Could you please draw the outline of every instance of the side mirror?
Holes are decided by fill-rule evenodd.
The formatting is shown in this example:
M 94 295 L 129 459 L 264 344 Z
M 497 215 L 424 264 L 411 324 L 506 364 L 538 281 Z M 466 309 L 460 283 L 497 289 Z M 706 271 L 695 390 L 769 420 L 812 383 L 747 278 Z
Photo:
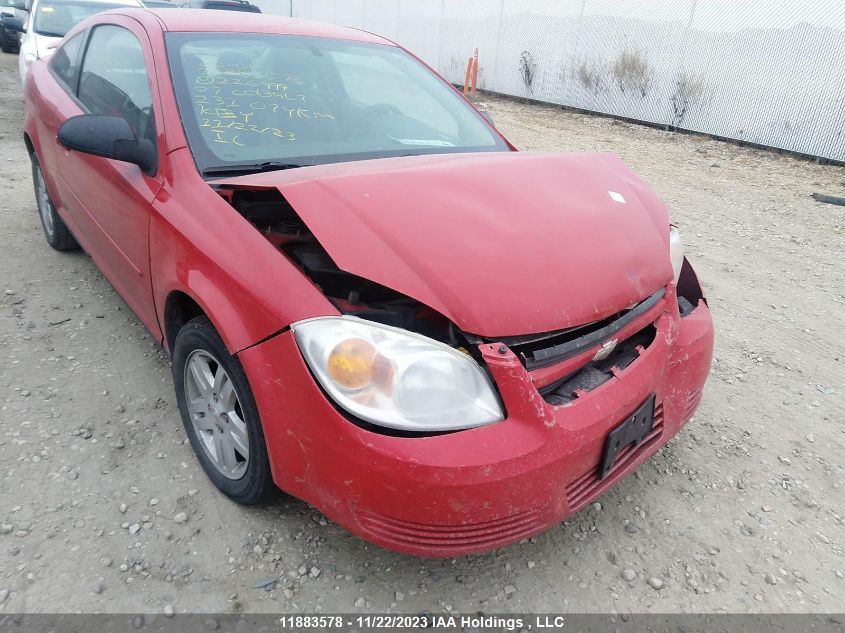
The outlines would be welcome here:
M 24 26 L 22 20 L 16 17 L 5 15 L 2 19 L 2 27 L 8 31 L 13 32 L 24 33 L 25 31 Z
M 59 143 L 68 149 L 138 165 L 145 174 L 154 175 L 157 165 L 156 147 L 149 139 L 139 139 L 127 120 L 120 116 L 85 114 L 69 118 L 60 127 L 57 134 Z

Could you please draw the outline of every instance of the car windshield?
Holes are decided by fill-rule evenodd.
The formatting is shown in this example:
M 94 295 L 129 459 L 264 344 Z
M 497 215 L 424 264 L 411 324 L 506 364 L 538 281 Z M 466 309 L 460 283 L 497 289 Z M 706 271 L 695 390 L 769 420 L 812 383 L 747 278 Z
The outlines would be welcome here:
M 45 36 L 62 37 L 74 26 L 86 18 L 97 13 L 122 6 L 118 4 L 112 4 L 101 2 L 96 2 L 53 0 L 46 0 L 38 3 L 34 18 L 34 30 L 37 34 Z
M 507 151 L 507 145 L 466 101 L 436 75 L 398 47 L 314 37 L 221 33 L 170 33 L 165 37 L 178 105 L 194 158 L 201 172 L 208 174 L 268 168 L 270 163 L 286 167 L 425 153 Z

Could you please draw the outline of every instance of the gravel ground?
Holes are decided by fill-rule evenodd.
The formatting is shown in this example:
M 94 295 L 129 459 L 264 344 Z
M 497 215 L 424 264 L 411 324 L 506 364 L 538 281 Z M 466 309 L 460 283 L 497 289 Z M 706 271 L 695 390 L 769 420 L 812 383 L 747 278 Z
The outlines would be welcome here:
M 45 245 L 36 215 L 28 160 L 21 139 L 22 111 L 15 55 L 0 55 L 0 171 L 6 188 L 0 204 L 0 433 L 0 612 L 137 611 L 151 612 L 330 611 L 482 611 L 657 612 L 694 611 L 767 612 L 841 611 L 845 603 L 843 505 L 843 294 L 843 208 L 813 202 L 812 191 L 844 195 L 843 170 L 714 141 L 501 99 L 484 99 L 499 127 L 523 150 L 615 151 L 652 185 L 671 208 L 708 293 L 718 332 L 714 368 L 698 415 L 667 447 L 593 506 L 541 536 L 486 555 L 437 562 L 392 554 L 351 536 L 304 504 L 284 497 L 262 509 L 245 509 L 228 502 L 207 482 L 186 441 L 174 400 L 167 357 L 84 254 L 57 254 Z

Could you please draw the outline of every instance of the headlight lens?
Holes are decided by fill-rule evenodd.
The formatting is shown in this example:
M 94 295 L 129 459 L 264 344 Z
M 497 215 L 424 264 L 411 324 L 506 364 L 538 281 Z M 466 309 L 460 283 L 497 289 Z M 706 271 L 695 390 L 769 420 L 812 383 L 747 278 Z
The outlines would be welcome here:
M 680 233 L 677 227 L 673 226 L 670 226 L 670 257 L 674 274 L 674 280 L 677 285 L 684 259 L 684 248 Z
M 414 333 L 352 317 L 345 316 L 310 319 L 296 323 L 292 327 L 298 345 L 308 365 L 324 389 L 337 404 L 350 413 L 372 424 L 395 429 L 422 432 L 456 430 L 477 427 L 502 420 L 504 415 L 489 377 L 471 357 L 435 340 Z

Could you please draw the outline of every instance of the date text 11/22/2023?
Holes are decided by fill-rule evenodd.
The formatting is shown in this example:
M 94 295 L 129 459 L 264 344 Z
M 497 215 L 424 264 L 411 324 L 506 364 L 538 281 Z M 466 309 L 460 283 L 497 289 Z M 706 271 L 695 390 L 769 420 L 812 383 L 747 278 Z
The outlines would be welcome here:
M 388 630 L 433 629 L 518 631 L 523 630 L 564 630 L 566 623 L 564 616 L 557 614 L 540 614 L 529 617 L 509 615 L 431 615 L 427 614 L 407 615 L 386 615 L 371 614 L 346 616 L 342 615 L 292 615 L 280 617 L 279 623 L 283 629 L 331 629 L 346 630 L 351 628 Z

